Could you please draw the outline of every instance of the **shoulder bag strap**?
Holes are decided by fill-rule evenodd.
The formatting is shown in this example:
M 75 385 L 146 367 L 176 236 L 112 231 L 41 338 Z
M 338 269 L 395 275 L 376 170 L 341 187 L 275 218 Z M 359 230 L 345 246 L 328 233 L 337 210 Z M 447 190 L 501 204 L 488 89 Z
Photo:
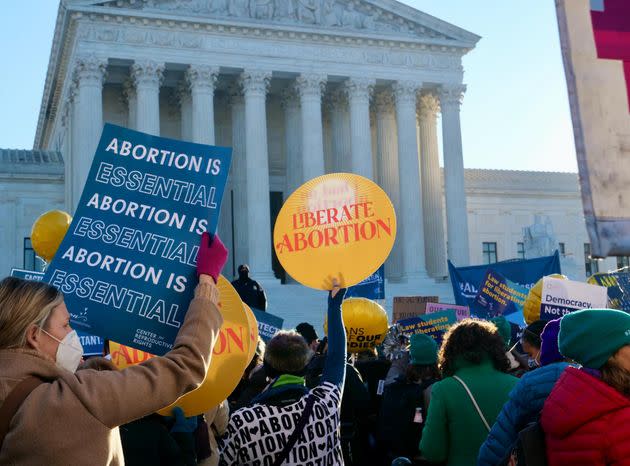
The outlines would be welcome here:
M 313 411 L 315 401 L 315 396 L 311 394 L 306 396 L 307 398 L 304 411 L 299 421 L 280 454 L 276 458 L 272 466 L 280 466 L 288 457 L 290 453 L 303 431 Z
M 0 449 L 1 449 L 3 441 L 9 430 L 11 421 L 23 402 L 30 394 L 33 390 L 47 381 L 36 376 L 31 376 L 26 378 L 17 384 L 8 395 L 0 408 Z
M 466 391 L 468 395 L 479 415 L 488 432 L 490 432 L 491 428 L 481 410 L 472 393 L 466 383 L 459 377 L 453 374 L 453 378 L 459 382 L 463 387 Z

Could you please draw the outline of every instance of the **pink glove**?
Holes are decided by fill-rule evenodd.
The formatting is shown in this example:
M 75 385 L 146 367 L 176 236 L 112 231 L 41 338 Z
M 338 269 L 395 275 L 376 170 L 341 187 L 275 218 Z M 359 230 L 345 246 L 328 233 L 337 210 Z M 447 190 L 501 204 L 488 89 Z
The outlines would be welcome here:
M 219 275 L 227 260 L 228 252 L 218 235 L 215 235 L 213 240 L 208 232 L 204 232 L 201 237 L 201 241 L 197 258 L 197 271 L 198 275 L 204 274 L 212 276 L 216 284 Z

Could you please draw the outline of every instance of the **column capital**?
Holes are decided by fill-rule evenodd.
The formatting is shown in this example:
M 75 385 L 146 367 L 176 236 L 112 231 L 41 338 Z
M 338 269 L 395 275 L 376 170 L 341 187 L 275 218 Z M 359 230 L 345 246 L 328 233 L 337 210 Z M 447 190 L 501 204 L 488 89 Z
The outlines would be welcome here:
M 393 93 L 390 89 L 386 89 L 376 93 L 374 101 L 374 107 L 377 113 L 392 113 L 394 110 L 394 106 L 395 102 Z
M 220 68 L 206 65 L 190 65 L 186 72 L 186 81 L 190 87 L 191 90 L 202 90 L 210 92 L 214 92 L 216 81 L 219 74 L 219 69 Z
M 266 96 L 271 80 L 271 72 L 264 70 L 246 70 L 240 74 L 240 82 L 245 94 L 256 94 Z
M 434 118 L 440 109 L 440 103 L 436 95 L 432 93 L 422 93 L 419 98 L 417 104 L 417 112 L 420 118 Z
M 345 88 L 341 87 L 333 90 L 325 94 L 325 105 L 328 110 L 342 109 L 347 107 L 348 103 L 348 97 Z
M 96 55 L 91 54 L 89 55 L 79 56 L 75 59 L 73 74 L 73 81 L 78 85 L 83 85 L 85 84 L 102 86 L 105 80 L 107 72 L 107 60 L 96 56 Z
M 442 85 L 440 89 L 440 94 L 439 94 L 441 106 L 443 107 L 448 105 L 455 106 L 453 105 L 460 106 L 462 102 L 464 94 L 466 90 L 466 85 L 460 84 L 456 84 L 454 85 Z
M 188 81 L 184 79 L 178 82 L 176 89 L 176 94 L 179 101 L 180 105 L 186 100 L 191 99 L 190 88 Z
M 291 83 L 285 88 L 281 92 L 281 104 L 283 109 L 292 108 L 300 108 L 299 91 L 295 83 Z
M 347 94 L 349 99 L 360 99 L 369 100 L 376 82 L 375 83 L 375 79 L 363 77 L 350 77 L 344 84 L 344 88 Z
M 404 81 L 398 81 L 392 84 L 392 89 L 396 100 L 396 104 L 405 103 L 411 103 L 415 106 L 417 99 L 417 94 L 422 86 L 422 84 L 415 81 L 408 80 Z
M 301 97 L 306 97 L 308 96 L 321 98 L 321 96 L 324 90 L 328 75 L 319 73 L 303 73 L 297 77 L 295 81 L 296 87 Z
M 124 80 L 123 84 L 123 88 L 122 95 L 123 103 L 128 104 L 130 100 L 136 97 L 136 89 L 132 78 L 130 76 Z
M 163 81 L 164 64 L 149 60 L 137 60 L 131 67 L 131 76 L 137 88 L 140 86 L 144 86 L 159 87 Z

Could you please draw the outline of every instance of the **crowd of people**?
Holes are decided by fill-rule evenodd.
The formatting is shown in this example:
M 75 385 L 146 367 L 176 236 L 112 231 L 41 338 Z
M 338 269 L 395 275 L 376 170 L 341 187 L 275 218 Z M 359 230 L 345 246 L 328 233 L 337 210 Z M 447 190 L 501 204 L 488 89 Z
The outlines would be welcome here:
M 198 259 L 199 282 L 172 350 L 165 355 L 119 371 L 106 358 L 81 359 L 82 351 L 60 292 L 47 284 L 6 277 L 0 284 L 0 464 L 31 465 L 103 464 L 154 465 L 412 465 L 630 465 L 630 313 L 606 309 L 577 311 L 553 321 L 531 323 L 514 342 L 509 322 L 500 317 L 491 320 L 465 319 L 452 326 L 439 342 L 427 335 L 398 336 L 401 350 L 387 353 L 379 347 L 348 356 L 341 307 L 345 292 L 334 280 L 327 302 L 328 336 L 321 339 L 312 325 L 304 321 L 293 331 L 280 331 L 265 344 L 261 340 L 235 391 L 222 404 L 199 416 L 188 417 L 177 407 L 168 418 L 155 413 L 202 382 L 211 361 L 212 350 L 222 323 L 216 280 L 228 256 L 219 238 L 203 234 Z M 252 306 L 265 310 L 266 299 L 243 267 L 239 283 L 251 293 Z

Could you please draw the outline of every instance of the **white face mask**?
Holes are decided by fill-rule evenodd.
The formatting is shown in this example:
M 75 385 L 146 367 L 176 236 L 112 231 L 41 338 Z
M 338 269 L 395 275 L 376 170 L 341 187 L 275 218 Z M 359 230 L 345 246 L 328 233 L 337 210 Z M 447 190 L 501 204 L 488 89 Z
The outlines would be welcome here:
M 78 335 L 74 330 L 69 333 L 61 340 L 60 340 L 43 329 L 40 329 L 45 333 L 52 338 L 60 343 L 56 353 L 56 361 L 57 365 L 73 373 L 75 372 L 83 356 L 83 348 Z

